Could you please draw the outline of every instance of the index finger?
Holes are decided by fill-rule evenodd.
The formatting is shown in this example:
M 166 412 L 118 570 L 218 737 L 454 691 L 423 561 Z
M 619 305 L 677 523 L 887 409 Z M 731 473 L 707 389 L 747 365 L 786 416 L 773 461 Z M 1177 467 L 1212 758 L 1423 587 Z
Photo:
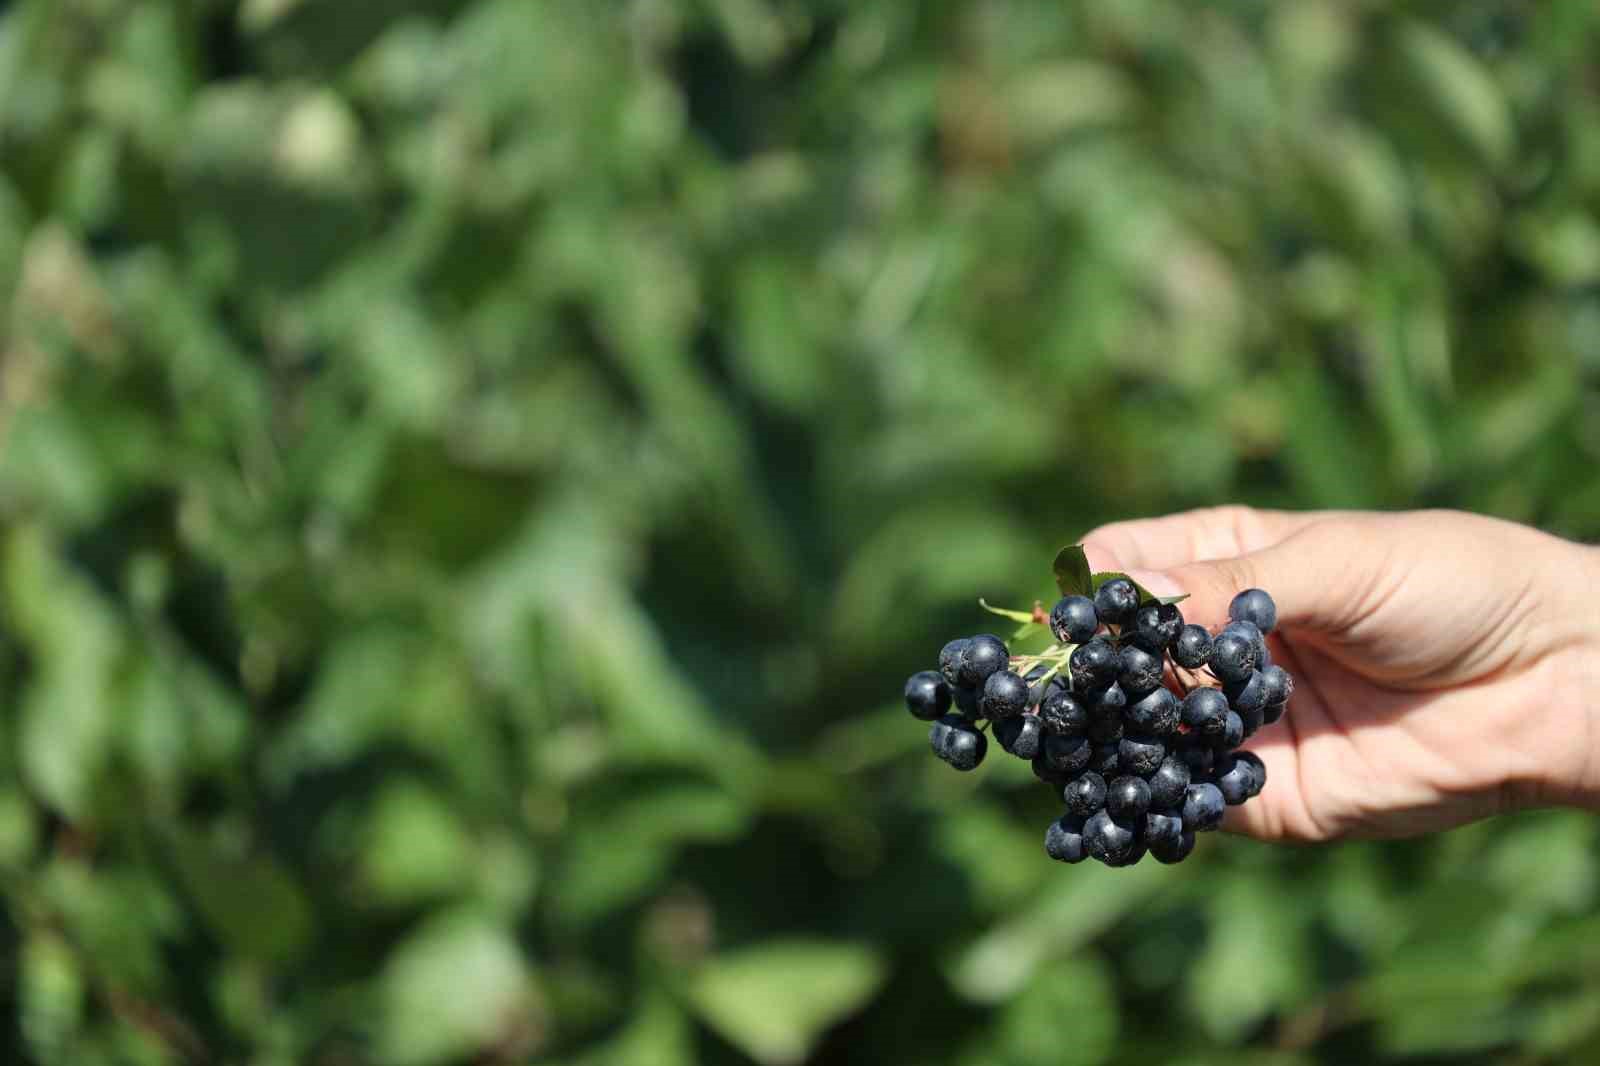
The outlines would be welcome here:
M 1162 570 L 1195 562 L 1243 555 L 1269 547 L 1316 521 L 1327 518 L 1336 512 L 1262 510 L 1239 505 L 1227 505 L 1144 519 L 1122 521 L 1100 526 L 1085 536 L 1082 542 L 1094 570 Z

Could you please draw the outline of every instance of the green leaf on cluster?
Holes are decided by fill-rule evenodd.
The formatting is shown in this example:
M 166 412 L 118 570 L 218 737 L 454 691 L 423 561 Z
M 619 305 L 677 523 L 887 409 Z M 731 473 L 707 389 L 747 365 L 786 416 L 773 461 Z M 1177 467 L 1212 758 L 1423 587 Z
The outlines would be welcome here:
M 1053 566 L 1057 586 L 1062 596 L 1077 595 L 1092 596 L 1094 587 L 1092 583 L 1093 578 L 1086 554 L 1081 544 L 1061 548 L 1056 555 Z

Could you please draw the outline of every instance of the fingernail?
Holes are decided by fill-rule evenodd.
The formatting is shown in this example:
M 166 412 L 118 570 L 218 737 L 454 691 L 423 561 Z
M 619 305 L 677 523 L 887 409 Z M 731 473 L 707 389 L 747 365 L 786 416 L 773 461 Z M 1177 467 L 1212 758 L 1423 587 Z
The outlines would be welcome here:
M 1128 574 L 1134 581 L 1152 594 L 1158 597 L 1172 596 L 1181 594 L 1183 590 L 1172 579 L 1162 572 L 1146 570 L 1128 570 Z

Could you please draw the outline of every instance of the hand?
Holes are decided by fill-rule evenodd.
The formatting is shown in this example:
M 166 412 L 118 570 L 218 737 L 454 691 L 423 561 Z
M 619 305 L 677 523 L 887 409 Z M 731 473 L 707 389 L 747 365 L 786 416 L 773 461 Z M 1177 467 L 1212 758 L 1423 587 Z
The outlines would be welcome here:
M 1236 591 L 1264 587 L 1277 601 L 1279 624 L 1269 640 L 1273 658 L 1292 673 L 1297 685 L 1284 717 L 1248 742 L 1268 767 L 1268 785 L 1258 798 L 1228 811 L 1226 827 L 1261 838 L 1306 840 L 1407 836 L 1450 827 L 1514 808 L 1554 804 L 1600 807 L 1600 726 L 1593 703 L 1600 672 L 1600 615 L 1595 550 L 1508 522 L 1458 512 L 1275 512 L 1229 507 L 1101 526 L 1083 540 L 1093 568 L 1124 570 L 1157 595 L 1191 593 L 1180 607 L 1187 620 L 1217 629 Z

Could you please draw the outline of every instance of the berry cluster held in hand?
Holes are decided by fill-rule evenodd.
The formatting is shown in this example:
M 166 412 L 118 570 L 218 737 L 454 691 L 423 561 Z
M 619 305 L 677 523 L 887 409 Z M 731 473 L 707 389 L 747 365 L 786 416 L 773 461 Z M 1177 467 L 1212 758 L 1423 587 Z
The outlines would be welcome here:
M 1046 616 L 1037 608 L 1031 620 L 1048 627 L 1056 643 L 1037 655 L 1013 655 L 999 636 L 985 634 L 951 641 L 939 652 L 938 669 L 919 672 L 907 681 L 904 697 L 913 716 L 931 722 L 930 742 L 935 755 L 960 771 L 976 769 L 988 752 L 987 730 L 1004 752 L 1029 761 L 1036 776 L 1062 795 L 1064 811 L 1045 832 L 1045 849 L 1049 857 L 1072 864 L 1090 856 L 1109 866 L 1130 866 L 1149 854 L 1162 863 L 1179 863 L 1193 851 L 1196 833 L 1217 829 L 1227 806 L 1246 803 L 1266 786 L 1266 770 L 1259 757 L 1238 747 L 1261 727 L 1280 718 L 1294 687 L 1289 673 L 1272 662 L 1265 638 L 1278 621 L 1272 596 L 1260 589 L 1244 590 L 1229 604 L 1229 622 L 1216 633 L 1185 621 L 1176 603 L 1154 600 L 1123 575 L 1106 574 L 1084 583 L 1094 594 L 1065 594 Z

